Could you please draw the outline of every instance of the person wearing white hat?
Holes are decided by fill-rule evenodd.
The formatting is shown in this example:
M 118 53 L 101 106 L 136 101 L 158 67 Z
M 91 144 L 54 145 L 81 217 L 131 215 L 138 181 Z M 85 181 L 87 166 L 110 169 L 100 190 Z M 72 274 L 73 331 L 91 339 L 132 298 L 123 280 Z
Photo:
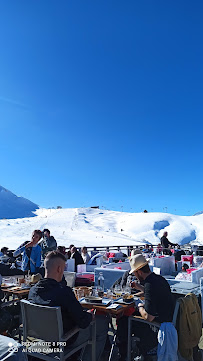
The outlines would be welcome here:
M 141 315 L 143 319 L 150 322 L 155 321 L 160 323 L 165 322 L 172 322 L 174 307 L 174 302 L 169 285 L 163 277 L 152 272 L 149 267 L 148 262 L 141 253 L 131 257 L 129 261 L 130 262 L 131 270 L 129 273 L 134 275 L 142 284 L 142 285 L 132 281 L 132 286 L 138 290 L 143 291 L 145 300 L 144 303 L 140 302 L 137 307 L 136 315 Z M 145 360 L 147 360 L 147 352 L 157 345 L 157 336 L 151 329 L 149 325 L 142 323 L 136 323 L 137 326 L 134 325 L 133 333 L 140 339 L 139 349 Z M 118 321 L 119 349 L 121 356 L 120 361 L 125 361 L 127 350 L 125 344 L 128 338 L 127 331 L 127 317 L 123 317 Z
M 152 272 L 149 267 L 148 262 L 143 255 L 134 255 L 130 260 L 131 271 L 129 273 L 135 275 L 138 280 L 144 284 L 144 286 L 138 284 L 134 282 L 131 286 L 143 291 L 145 299 L 145 304 L 142 303 L 138 304 L 139 311 L 142 317 L 146 320 L 150 322 L 156 319 L 157 322 L 171 322 L 167 320 L 172 320 L 173 314 L 173 310 L 174 304 L 169 284 L 163 277 Z M 165 305 L 167 305 L 167 311 Z

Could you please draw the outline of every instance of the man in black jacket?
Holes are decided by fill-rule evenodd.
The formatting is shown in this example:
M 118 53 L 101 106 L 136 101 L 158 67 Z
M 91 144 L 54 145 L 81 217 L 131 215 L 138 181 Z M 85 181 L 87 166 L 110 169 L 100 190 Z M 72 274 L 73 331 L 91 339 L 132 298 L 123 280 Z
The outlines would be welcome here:
M 62 315 L 64 332 L 68 332 L 76 326 L 81 328 L 80 332 L 71 339 L 71 347 L 75 347 L 80 344 L 86 341 L 89 337 L 91 329 L 92 314 L 91 311 L 85 311 L 77 300 L 71 288 L 62 283 L 63 271 L 64 273 L 66 259 L 62 254 L 56 251 L 52 251 L 45 257 L 45 278 L 41 280 L 34 286 L 30 290 L 28 298 L 29 301 L 34 303 L 53 307 L 56 306 L 60 306 Z M 96 318 L 97 336 L 96 351 L 97 361 L 102 353 L 105 345 L 108 329 L 108 318 L 98 316 Z M 83 357 L 84 361 L 91 361 L 91 353 L 88 345 L 85 350 Z
M 175 246 L 178 244 L 174 244 L 169 241 L 167 237 L 168 235 L 167 231 L 166 233 L 165 231 L 163 235 L 161 238 L 161 243 L 162 247 L 167 249 L 168 247 L 169 249 L 169 245 L 171 246 Z

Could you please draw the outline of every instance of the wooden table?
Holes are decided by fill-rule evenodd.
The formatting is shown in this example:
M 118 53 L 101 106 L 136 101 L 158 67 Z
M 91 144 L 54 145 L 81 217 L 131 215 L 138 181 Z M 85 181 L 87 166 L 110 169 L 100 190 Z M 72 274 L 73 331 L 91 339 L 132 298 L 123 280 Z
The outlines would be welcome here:
M 113 340 L 109 356 L 108 361 L 111 361 L 113 353 L 113 351 L 116 341 L 117 331 L 114 327 L 113 325 L 112 318 L 119 318 L 123 316 L 125 311 L 133 307 L 134 305 L 134 303 L 132 303 L 128 305 L 118 303 L 119 306 L 122 306 L 117 309 L 118 310 L 111 309 L 107 309 L 108 306 L 98 304 L 85 303 L 81 303 L 82 307 L 86 309 L 93 309 L 105 314 L 108 314 L 111 318 L 111 327 L 113 334 Z
M 112 309 L 107 309 L 107 306 L 99 304 L 85 303 L 81 303 L 82 307 L 88 309 L 93 309 L 99 311 L 99 312 L 108 314 L 112 316 L 113 317 L 121 317 L 124 313 L 127 310 L 133 307 L 134 304 L 132 303 L 128 305 L 126 305 L 118 303 L 119 306 L 122 306 L 117 309 L 118 310 Z
M 14 299 L 16 297 L 20 299 L 24 298 L 27 298 L 30 289 L 23 289 L 20 287 L 17 288 L 17 286 L 11 287 L 2 286 L 1 288 L 4 293 L 8 296 L 13 296 Z

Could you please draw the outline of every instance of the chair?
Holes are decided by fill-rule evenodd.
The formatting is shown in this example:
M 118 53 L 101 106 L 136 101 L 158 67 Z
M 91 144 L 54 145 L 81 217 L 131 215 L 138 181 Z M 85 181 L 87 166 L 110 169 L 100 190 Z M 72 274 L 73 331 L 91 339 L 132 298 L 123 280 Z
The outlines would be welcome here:
M 67 283 L 67 286 L 71 287 L 71 288 L 75 286 L 76 273 L 74 272 L 72 272 L 64 271 L 64 276 Z
M 155 329 L 159 329 L 161 325 L 160 323 L 154 322 L 150 322 L 145 320 L 141 317 L 138 317 L 130 316 L 128 320 L 128 336 L 129 334 L 128 341 L 128 346 L 127 361 L 130 361 L 131 359 L 131 337 L 132 333 L 131 328 L 132 322 L 140 322 L 148 324 L 151 326 L 157 328 Z M 180 303 L 182 298 L 180 298 L 176 300 L 176 303 L 173 316 L 172 324 L 173 324 L 176 329 L 177 327 L 177 322 L 179 314 Z M 178 350 L 178 360 L 181 361 L 185 361 L 185 360 L 180 354 Z
M 127 361 L 131 361 L 131 338 L 132 332 L 131 330 L 132 322 L 140 322 L 145 323 L 157 329 L 159 329 L 161 325 L 162 324 L 152 321 L 154 322 L 150 322 L 145 320 L 141 317 L 135 316 L 130 316 L 128 320 L 128 348 L 127 357 Z M 175 327 L 176 325 L 178 315 L 179 307 L 179 302 L 177 299 L 174 311 L 173 318 L 172 322 Z
M 56 358 L 61 361 L 65 360 L 79 350 L 84 349 L 87 344 L 91 344 L 92 352 L 92 361 L 96 361 L 96 325 L 94 320 L 92 323 L 92 332 L 91 339 L 74 348 L 74 349 L 69 348 L 67 349 L 63 347 L 67 341 L 81 329 L 77 327 L 65 334 L 63 334 L 63 327 L 61 311 L 60 307 L 51 307 L 33 304 L 26 300 L 21 300 L 21 305 L 23 328 L 23 342 L 26 342 L 28 337 L 34 338 L 34 343 L 36 339 L 37 341 L 36 346 L 37 350 L 27 347 L 27 354 L 44 360 L 51 361 L 56 360 Z M 63 349 L 61 353 L 54 350 L 54 344 L 56 349 L 57 348 Z M 46 342 L 52 344 L 47 348 Z

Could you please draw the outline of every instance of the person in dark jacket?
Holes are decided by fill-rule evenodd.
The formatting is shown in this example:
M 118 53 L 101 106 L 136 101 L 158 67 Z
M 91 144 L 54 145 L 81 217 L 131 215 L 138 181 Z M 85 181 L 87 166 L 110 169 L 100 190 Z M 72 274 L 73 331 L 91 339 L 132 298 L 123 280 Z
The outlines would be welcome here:
M 42 252 L 42 258 L 44 259 L 47 253 L 49 252 L 57 249 L 57 243 L 54 237 L 50 235 L 50 230 L 48 229 L 44 229 L 42 233 L 43 233 L 43 238 L 39 245 L 41 246 Z
M 154 321 L 159 323 L 166 322 L 172 322 L 174 307 L 174 300 L 168 282 L 161 276 L 151 272 L 147 261 L 143 255 L 138 254 L 130 258 L 131 271 L 129 273 L 135 276 L 141 283 L 132 282 L 131 286 L 144 294 L 145 303 L 138 303 L 135 314 L 142 317 L 146 321 L 150 322 Z M 140 339 L 138 347 L 145 360 L 148 360 L 147 352 L 157 346 L 157 334 L 153 332 L 149 325 L 144 323 L 133 323 L 133 334 Z M 119 343 L 118 344 L 121 357 L 120 356 L 120 361 L 125 361 L 127 352 L 127 341 L 130 336 L 127 332 L 128 318 L 124 316 L 117 321 L 117 334 Z
M 48 253 L 45 259 L 45 278 L 40 280 L 37 284 L 30 289 L 28 300 L 31 302 L 52 307 L 56 306 L 60 306 L 62 315 L 64 333 L 69 331 L 76 326 L 80 327 L 81 329 L 78 334 L 74 335 L 71 339 L 71 347 L 75 348 L 78 345 L 84 342 L 89 338 L 91 327 L 92 315 L 91 311 L 85 311 L 77 300 L 71 288 L 66 285 L 62 282 L 63 272 L 64 272 L 66 259 L 63 254 L 53 250 L 52 252 Z M 96 318 L 97 336 L 96 351 L 97 361 L 100 357 L 105 345 L 108 329 L 108 318 L 97 316 Z M 91 352 L 88 345 L 85 350 L 82 360 L 89 361 L 91 360 Z
M 175 251 L 174 256 L 176 261 L 181 261 L 181 256 L 186 254 L 184 250 L 181 250 L 180 246 L 177 246 L 177 250 L 176 248 Z
M 81 264 L 85 264 L 84 263 L 83 259 L 81 255 L 77 250 L 77 248 L 73 246 L 71 249 L 71 258 L 74 259 L 75 259 L 75 272 L 77 272 L 77 266 Z
M 169 241 L 167 237 L 168 236 L 168 232 L 164 232 L 163 236 L 161 238 L 161 244 L 164 250 L 163 251 L 164 254 L 168 254 L 171 255 L 170 249 L 169 251 L 168 248 L 169 250 L 169 245 L 171 246 L 175 246 L 178 244 L 174 244 Z

